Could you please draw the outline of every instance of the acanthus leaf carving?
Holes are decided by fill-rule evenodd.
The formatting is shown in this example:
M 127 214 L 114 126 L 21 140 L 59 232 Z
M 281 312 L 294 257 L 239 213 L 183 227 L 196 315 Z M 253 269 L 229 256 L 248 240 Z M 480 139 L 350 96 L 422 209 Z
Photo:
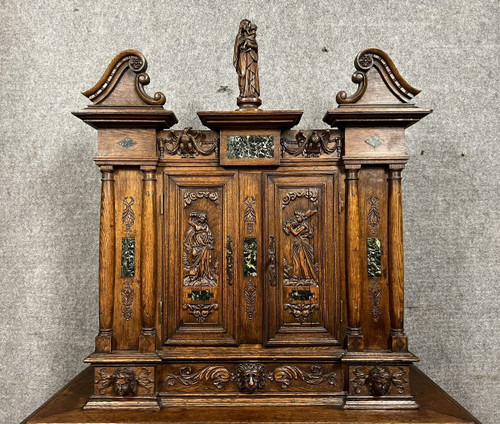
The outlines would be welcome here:
M 168 374 L 165 383 L 168 386 L 172 386 L 177 382 L 186 386 L 194 386 L 198 384 L 202 381 L 207 381 L 211 380 L 216 387 L 220 389 L 227 383 L 233 380 L 234 378 L 233 374 L 225 367 L 221 366 L 208 366 L 193 374 L 191 367 L 184 367 L 180 369 L 180 375 L 172 374 Z
M 273 372 L 269 374 L 268 378 L 276 383 L 280 383 L 282 388 L 288 388 L 292 380 L 302 380 L 308 384 L 317 385 L 326 382 L 331 385 L 337 385 L 336 372 L 324 373 L 322 366 L 312 365 L 309 373 L 296 366 L 288 366 L 276 367 Z

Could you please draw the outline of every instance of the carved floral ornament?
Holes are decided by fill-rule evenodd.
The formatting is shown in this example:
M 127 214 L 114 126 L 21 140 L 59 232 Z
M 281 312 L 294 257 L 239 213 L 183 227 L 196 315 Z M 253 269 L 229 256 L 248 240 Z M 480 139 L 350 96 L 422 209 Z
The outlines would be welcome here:
M 193 373 L 191 367 L 182 367 L 179 374 L 168 374 L 164 384 L 169 388 L 177 383 L 187 386 L 194 386 L 203 382 L 207 382 L 211 381 L 214 386 L 221 390 L 228 383 L 235 382 L 237 387 L 240 392 L 252 393 L 256 391 L 265 389 L 267 381 L 280 384 L 282 389 L 288 388 L 293 380 L 306 382 L 306 384 L 315 385 L 326 383 L 333 386 L 337 384 L 336 376 L 336 372 L 325 373 L 322 367 L 317 365 L 311 366 L 310 371 L 305 371 L 298 367 L 290 365 L 278 366 L 268 373 L 266 364 L 254 362 L 242 363 L 237 365 L 234 372 L 223 366 L 209 366 Z
M 390 392 L 391 385 L 395 386 L 399 394 L 403 394 L 409 381 L 406 378 L 406 372 L 404 368 L 398 366 L 398 371 L 394 373 L 391 373 L 388 367 L 381 365 L 375 365 L 368 372 L 361 366 L 354 368 L 353 373 L 354 377 L 349 381 L 352 383 L 353 391 L 357 394 L 361 394 L 362 387 L 366 386 L 370 395 L 375 396 L 383 396 L 389 394 Z

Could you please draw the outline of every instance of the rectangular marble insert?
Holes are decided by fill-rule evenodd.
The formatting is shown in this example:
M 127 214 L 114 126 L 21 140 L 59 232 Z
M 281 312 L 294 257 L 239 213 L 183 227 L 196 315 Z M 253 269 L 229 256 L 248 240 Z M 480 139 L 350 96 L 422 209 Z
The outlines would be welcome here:
M 274 158 L 274 135 L 227 135 L 227 157 L 231 159 L 258 158 Z

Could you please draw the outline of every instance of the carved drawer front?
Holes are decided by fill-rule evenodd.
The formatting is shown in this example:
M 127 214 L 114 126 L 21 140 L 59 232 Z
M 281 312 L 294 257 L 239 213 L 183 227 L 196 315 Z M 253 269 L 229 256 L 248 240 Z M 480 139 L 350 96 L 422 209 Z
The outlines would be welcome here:
M 304 344 L 336 344 L 335 317 L 338 313 L 336 301 L 337 295 L 335 223 L 335 174 L 326 174 L 282 176 L 278 174 L 268 174 L 266 179 L 265 208 L 267 214 L 266 235 L 269 244 L 267 252 L 266 299 L 266 318 L 267 341 L 269 345 Z
M 194 402 L 210 404 L 219 401 L 223 404 L 225 395 L 234 402 L 236 393 L 239 397 L 254 401 L 265 398 L 267 402 L 286 403 L 290 398 L 295 403 L 300 403 L 301 398 L 305 398 L 315 395 L 321 404 L 327 397 L 332 404 L 332 396 L 342 396 L 343 386 L 342 374 L 340 364 L 326 363 L 290 363 L 247 361 L 233 363 L 202 363 L 186 365 L 182 364 L 170 364 L 162 366 L 158 380 L 160 396 L 164 399 L 161 404 L 170 405 L 175 404 L 177 399 Z
M 235 344 L 234 331 L 234 294 L 235 280 L 233 251 L 237 235 L 235 223 L 237 216 L 232 210 L 236 193 L 235 184 L 235 173 L 215 174 L 208 175 L 183 176 L 177 175 L 166 175 L 165 180 L 164 262 L 164 320 L 167 329 L 166 344 Z

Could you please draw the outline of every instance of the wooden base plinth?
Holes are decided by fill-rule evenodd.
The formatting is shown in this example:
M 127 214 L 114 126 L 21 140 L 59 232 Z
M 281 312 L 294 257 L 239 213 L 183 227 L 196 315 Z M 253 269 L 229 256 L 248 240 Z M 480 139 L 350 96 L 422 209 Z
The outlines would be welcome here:
M 156 397 L 157 396 L 139 396 L 132 398 L 122 399 L 118 400 L 115 398 L 108 398 L 92 396 L 88 402 L 84 405 L 83 409 L 88 410 L 109 410 L 110 408 L 117 409 L 123 409 L 128 410 L 132 409 L 145 410 L 159 410 L 160 406 Z
M 234 406 L 192 407 L 188 408 L 177 406 L 154 411 L 123 410 L 119 409 L 94 410 L 82 409 L 93 391 L 93 377 L 91 367 L 83 371 L 64 388 L 21 424 L 64 423 L 125 423 L 145 424 L 150 423 L 268 423 L 396 423 L 445 423 L 449 424 L 480 423 L 419 370 L 411 365 L 410 370 L 411 392 L 420 409 L 403 411 L 399 410 L 371 411 L 345 410 L 340 407 L 299 405 L 286 407 L 263 406 Z

